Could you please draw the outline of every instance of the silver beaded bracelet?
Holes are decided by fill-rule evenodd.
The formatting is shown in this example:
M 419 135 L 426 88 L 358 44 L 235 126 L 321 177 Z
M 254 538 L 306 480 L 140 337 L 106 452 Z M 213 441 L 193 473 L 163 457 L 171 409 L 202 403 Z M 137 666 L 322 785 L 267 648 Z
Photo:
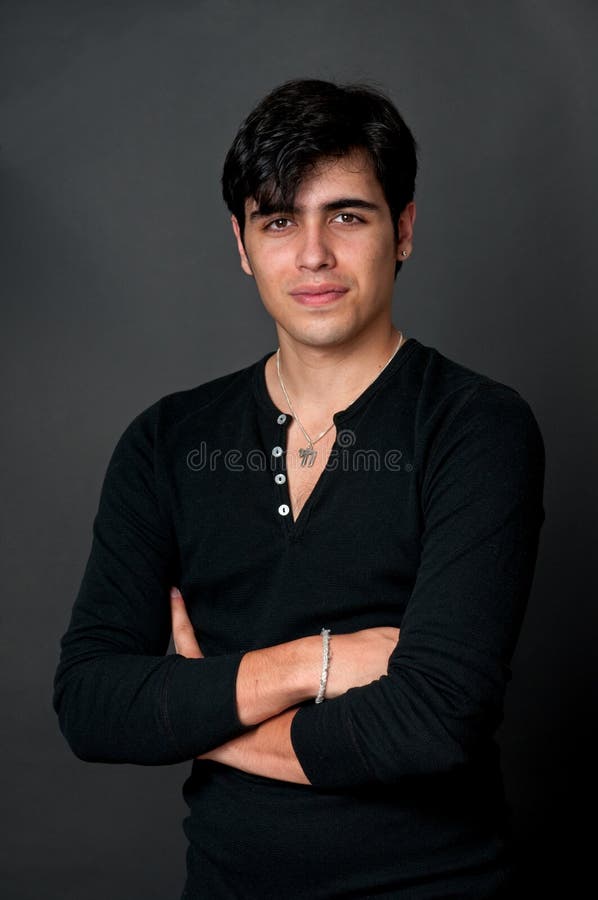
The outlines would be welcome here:
M 320 686 L 318 694 L 315 699 L 315 703 L 321 703 L 324 699 L 327 681 L 329 664 L 329 659 L 330 629 L 322 628 L 320 633 L 323 639 L 323 647 L 322 670 L 320 681 Z

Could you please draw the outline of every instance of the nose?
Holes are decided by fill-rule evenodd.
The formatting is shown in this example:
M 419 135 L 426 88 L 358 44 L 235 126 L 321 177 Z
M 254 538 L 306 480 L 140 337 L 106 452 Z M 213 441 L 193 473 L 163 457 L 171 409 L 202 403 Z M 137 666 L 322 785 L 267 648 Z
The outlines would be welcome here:
M 332 268 L 335 264 L 335 259 L 332 247 L 332 240 L 331 235 L 327 233 L 325 224 L 313 222 L 303 224 L 297 250 L 297 257 L 296 261 L 297 267 L 315 271 L 321 268 Z

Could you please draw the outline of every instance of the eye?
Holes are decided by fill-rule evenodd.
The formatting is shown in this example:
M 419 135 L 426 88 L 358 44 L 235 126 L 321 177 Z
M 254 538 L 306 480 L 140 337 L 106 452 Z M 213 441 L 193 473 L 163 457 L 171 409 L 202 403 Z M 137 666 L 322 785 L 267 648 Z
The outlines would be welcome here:
M 282 223 L 287 223 L 289 222 L 288 218 L 280 217 L 271 221 L 265 226 L 265 230 L 280 231 L 285 230 L 285 227 L 271 227 L 276 225 L 277 226 Z
M 335 218 L 343 218 L 345 221 L 342 223 L 351 225 L 360 222 L 365 221 L 360 217 L 354 214 L 350 213 L 341 213 Z M 347 218 L 353 221 L 346 222 Z

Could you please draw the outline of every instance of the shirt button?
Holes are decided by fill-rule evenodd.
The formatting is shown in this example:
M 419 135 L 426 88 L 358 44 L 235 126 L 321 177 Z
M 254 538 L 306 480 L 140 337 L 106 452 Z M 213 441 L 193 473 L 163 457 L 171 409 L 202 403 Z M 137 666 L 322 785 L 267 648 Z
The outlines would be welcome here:
M 274 479 L 277 484 L 284 484 L 286 481 L 286 476 L 282 473 L 276 474 Z
M 283 424 L 286 422 L 287 418 L 286 414 L 280 414 L 277 419 L 277 423 L 279 424 Z
M 272 450 L 272 455 L 275 457 L 279 457 L 282 455 L 283 451 L 282 447 L 278 446 L 275 446 Z
M 284 504 L 282 504 L 278 507 L 278 511 L 280 515 L 285 516 L 289 513 L 290 509 L 288 505 Z

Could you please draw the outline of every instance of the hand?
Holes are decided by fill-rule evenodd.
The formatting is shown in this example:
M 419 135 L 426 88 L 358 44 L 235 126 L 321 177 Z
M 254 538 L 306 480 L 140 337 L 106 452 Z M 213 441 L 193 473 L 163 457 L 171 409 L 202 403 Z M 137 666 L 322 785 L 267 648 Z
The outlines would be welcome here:
M 331 699 L 345 693 L 351 687 L 366 685 L 388 673 L 388 662 L 399 640 L 400 629 L 389 626 L 380 626 L 345 634 L 330 634 L 330 658 L 325 697 Z
M 172 633 L 176 653 L 188 658 L 205 658 L 198 643 L 192 623 L 188 616 L 183 598 L 181 594 L 176 587 L 172 587 L 170 593 Z

